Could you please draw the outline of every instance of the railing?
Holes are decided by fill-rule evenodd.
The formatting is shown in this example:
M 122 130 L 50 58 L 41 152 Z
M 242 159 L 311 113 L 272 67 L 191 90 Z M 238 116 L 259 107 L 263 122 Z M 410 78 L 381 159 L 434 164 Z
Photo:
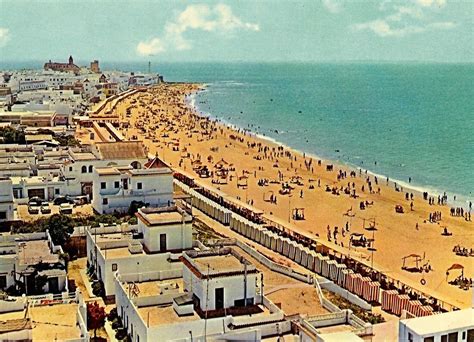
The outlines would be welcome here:
M 64 292 L 60 294 L 48 294 L 33 296 L 28 296 L 28 303 L 32 306 L 52 305 L 59 304 L 67 304 L 79 301 L 76 292 Z

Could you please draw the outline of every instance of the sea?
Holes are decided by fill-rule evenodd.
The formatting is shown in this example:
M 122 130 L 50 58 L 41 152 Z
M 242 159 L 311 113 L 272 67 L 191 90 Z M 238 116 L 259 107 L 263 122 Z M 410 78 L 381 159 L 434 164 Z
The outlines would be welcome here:
M 102 68 L 129 71 L 150 71 L 162 74 L 167 81 L 205 83 L 206 89 L 188 99 L 201 113 L 275 141 L 319 158 L 366 170 L 384 179 L 388 177 L 403 187 L 436 195 L 446 192 L 451 203 L 462 206 L 473 200 L 474 186 L 474 64 L 409 63 L 177 63 L 103 63 Z

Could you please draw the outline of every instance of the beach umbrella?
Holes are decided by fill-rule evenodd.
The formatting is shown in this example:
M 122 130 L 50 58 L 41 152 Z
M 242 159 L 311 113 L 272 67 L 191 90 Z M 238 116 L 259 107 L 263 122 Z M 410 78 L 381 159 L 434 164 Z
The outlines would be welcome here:
M 463 276 L 464 266 L 463 266 L 459 264 L 454 264 L 449 268 L 448 268 L 446 272 L 446 276 L 450 275 L 449 274 L 449 271 L 454 270 L 461 270 L 461 277 Z

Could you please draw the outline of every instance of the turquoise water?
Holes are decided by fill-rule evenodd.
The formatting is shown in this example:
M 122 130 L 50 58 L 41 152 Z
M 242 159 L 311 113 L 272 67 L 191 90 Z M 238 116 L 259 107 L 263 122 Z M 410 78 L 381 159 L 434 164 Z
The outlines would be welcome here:
M 321 157 L 363 168 L 398 181 L 403 185 L 411 177 L 411 187 L 436 193 L 456 194 L 459 201 L 473 200 L 474 185 L 474 64 L 269 64 L 154 64 L 152 70 L 164 75 L 166 80 L 203 82 L 208 85 L 207 90 L 197 95 L 194 102 L 200 110 L 212 116 L 243 128 L 247 128 L 292 147 Z M 139 64 L 109 64 L 104 67 L 126 70 L 147 70 L 147 63 Z
M 168 73 L 165 65 L 162 72 L 168 79 L 207 82 L 207 91 L 200 93 L 194 101 L 200 110 L 225 121 L 272 138 L 294 148 L 322 157 L 360 167 L 407 184 L 410 176 L 412 187 L 437 193 L 457 194 L 457 199 L 463 202 L 473 197 L 474 187 L 474 65 L 425 64 L 244 64 L 205 65 L 190 65 L 176 74 L 171 66 Z

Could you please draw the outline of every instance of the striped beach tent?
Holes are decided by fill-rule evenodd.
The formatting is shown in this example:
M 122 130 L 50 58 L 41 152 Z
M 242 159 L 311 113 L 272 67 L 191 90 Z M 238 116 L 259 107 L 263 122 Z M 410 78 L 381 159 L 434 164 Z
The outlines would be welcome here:
M 375 281 L 370 281 L 365 284 L 363 295 L 364 300 L 365 300 L 370 303 L 376 302 L 379 303 L 380 301 L 380 283 Z
M 389 312 L 393 312 L 394 302 L 395 304 L 395 299 L 398 294 L 398 290 L 382 290 L 382 309 L 385 311 Z
M 412 314 L 416 316 L 416 317 L 420 317 L 422 315 L 422 311 L 421 307 L 423 306 L 421 302 L 417 300 L 410 300 L 408 304 L 406 310 L 407 311 Z
M 347 266 L 343 264 L 336 263 L 335 268 L 336 277 L 335 278 L 333 281 L 339 285 L 341 286 L 343 286 L 339 284 L 341 276 L 342 271 L 346 269 Z
M 398 294 L 396 297 L 395 303 L 394 304 L 393 311 L 392 311 L 395 315 L 400 316 L 403 310 L 407 310 L 409 305 L 410 299 L 410 298 L 408 295 L 404 294 Z
M 333 260 L 332 259 L 329 263 L 328 261 L 329 271 L 329 279 L 335 282 L 337 282 L 339 269 L 337 266 L 337 261 Z
M 344 268 L 346 269 L 342 269 L 339 275 L 338 281 L 338 285 L 342 287 L 347 289 L 346 280 L 348 278 L 348 274 L 352 274 L 354 272 L 350 269 Z
M 354 293 L 355 291 L 355 284 L 361 276 L 359 273 L 348 273 L 346 279 L 346 289 L 349 291 Z
M 354 284 L 354 293 L 355 293 L 360 297 L 362 297 L 364 292 L 364 288 L 365 288 L 367 282 L 371 281 L 372 280 L 368 277 L 362 277 L 360 274 L 359 277 L 356 278 Z
M 434 314 L 434 310 L 432 306 L 428 305 L 424 305 L 420 307 L 421 311 L 421 316 L 428 316 Z

